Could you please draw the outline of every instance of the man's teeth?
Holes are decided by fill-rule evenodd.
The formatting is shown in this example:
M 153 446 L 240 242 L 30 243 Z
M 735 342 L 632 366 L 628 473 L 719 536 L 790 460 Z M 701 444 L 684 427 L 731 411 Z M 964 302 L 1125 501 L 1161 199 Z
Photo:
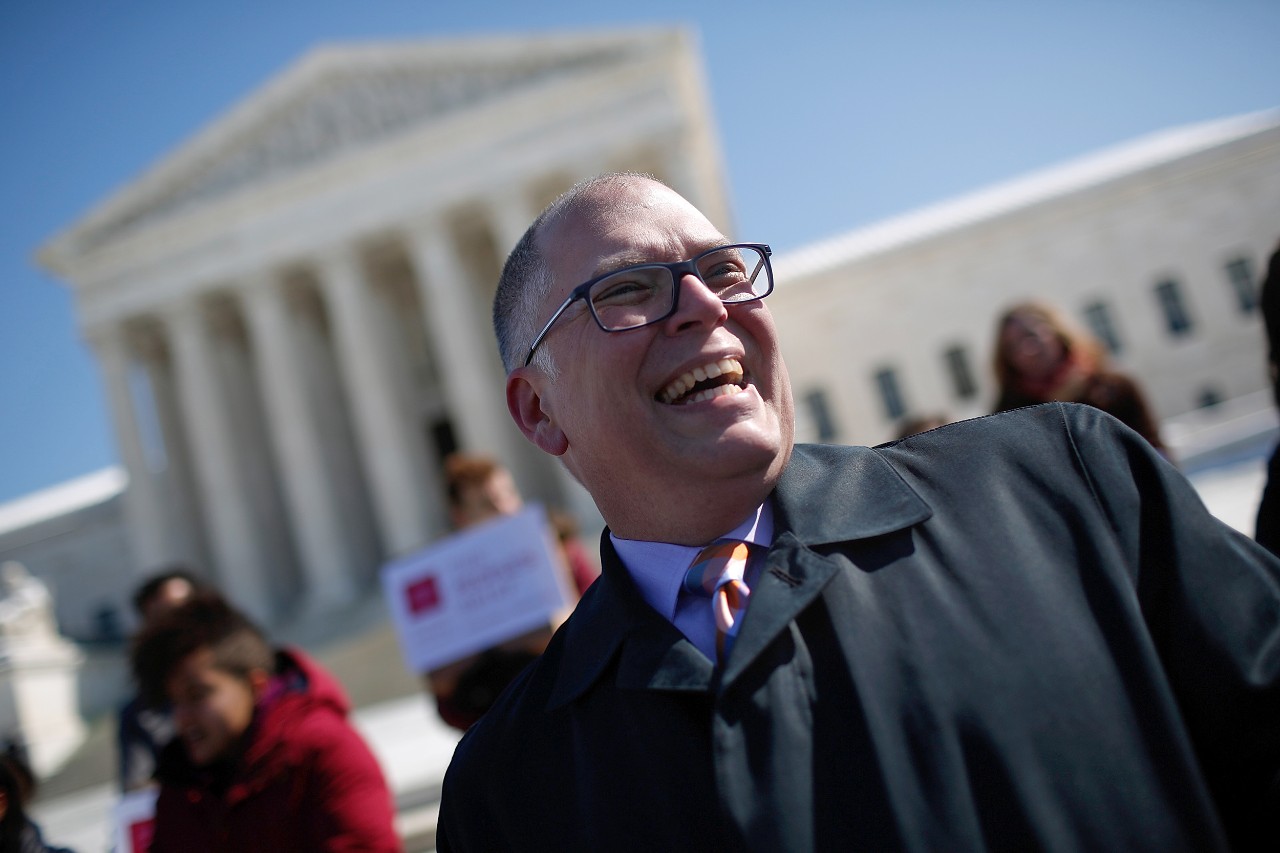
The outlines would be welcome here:
M 736 393 L 740 390 L 738 386 L 733 384 L 717 386 L 699 391 L 690 395 L 684 402 L 689 403 L 699 402 L 721 396 L 731 395 Z
M 722 377 L 724 381 L 712 387 L 700 389 L 686 400 L 680 401 L 685 403 L 698 402 L 719 396 L 736 393 L 743 377 L 743 371 L 740 362 L 733 358 L 723 358 L 718 361 L 694 368 L 671 382 L 659 395 L 659 401 L 669 404 L 674 403 L 691 390 L 697 383 Z

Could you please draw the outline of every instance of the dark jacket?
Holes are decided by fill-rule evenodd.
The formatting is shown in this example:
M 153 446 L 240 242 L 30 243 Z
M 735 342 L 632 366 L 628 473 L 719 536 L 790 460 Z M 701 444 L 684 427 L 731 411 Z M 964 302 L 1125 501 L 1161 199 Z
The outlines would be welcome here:
M 1266 832 L 1275 850 L 1280 801 L 1280 562 L 1209 515 L 1186 480 L 1137 435 L 1091 407 L 1050 404 L 941 428 L 875 449 L 799 445 L 774 494 L 775 538 L 727 666 L 719 672 L 678 630 L 644 603 L 606 537 L 603 541 L 603 575 L 535 663 L 461 741 L 445 779 L 437 842 L 440 850 L 1079 850 L 1222 850 L 1230 839 L 1244 849 Z
M 205 851 L 309 851 L 397 851 L 402 848 L 393 827 L 394 811 L 390 792 L 375 757 L 346 718 L 350 706 L 337 680 L 298 650 L 279 652 L 277 682 L 283 691 L 256 709 L 241 759 L 229 768 L 197 768 L 190 764 L 181 741 L 174 741 L 162 752 L 156 775 L 161 784 L 152 853 L 201 853 Z

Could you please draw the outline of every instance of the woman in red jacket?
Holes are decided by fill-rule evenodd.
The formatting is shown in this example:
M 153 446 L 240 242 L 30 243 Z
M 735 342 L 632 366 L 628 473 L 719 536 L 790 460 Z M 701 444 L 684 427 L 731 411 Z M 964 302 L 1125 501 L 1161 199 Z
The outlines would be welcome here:
M 146 700 L 171 704 L 177 736 L 161 755 L 155 774 L 160 786 L 152 853 L 247 850 L 294 851 L 397 851 L 402 848 L 393 827 L 394 809 L 390 792 L 375 757 L 346 718 L 350 705 L 337 681 L 298 650 L 273 651 L 255 625 L 216 596 L 198 596 L 146 628 L 135 643 L 132 656 L 133 670 Z

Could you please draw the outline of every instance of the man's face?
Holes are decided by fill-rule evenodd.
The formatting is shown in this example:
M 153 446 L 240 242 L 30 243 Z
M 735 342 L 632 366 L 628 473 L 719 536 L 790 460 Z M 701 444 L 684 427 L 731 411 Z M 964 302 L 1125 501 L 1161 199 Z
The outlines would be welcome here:
M 789 456 L 793 438 L 793 407 L 788 377 L 779 352 L 773 319 L 762 301 L 727 308 L 696 278 L 688 275 L 680 282 L 679 309 L 672 317 L 644 328 L 612 333 L 602 332 L 579 301 L 558 321 L 545 342 L 559 370 L 556 380 L 542 382 L 542 407 L 567 444 L 562 454 L 567 466 L 584 483 L 618 536 L 679 539 L 670 522 L 682 513 L 702 513 L 727 483 L 767 482 L 760 500 L 773 484 Z M 575 286 L 605 272 L 640 263 L 681 261 L 729 241 L 680 195 L 654 182 L 640 181 L 602 192 L 599 205 L 549 226 L 541 247 L 551 266 L 554 283 L 536 321 L 544 322 Z M 708 370 L 725 372 L 709 381 L 714 387 L 687 388 Z M 647 529 L 656 520 L 664 529 Z
M 166 682 L 166 691 L 172 705 L 176 731 L 194 765 L 204 766 L 228 755 L 250 725 L 256 700 L 255 681 L 239 677 L 215 666 L 213 650 L 203 648 L 186 657 L 175 669 Z

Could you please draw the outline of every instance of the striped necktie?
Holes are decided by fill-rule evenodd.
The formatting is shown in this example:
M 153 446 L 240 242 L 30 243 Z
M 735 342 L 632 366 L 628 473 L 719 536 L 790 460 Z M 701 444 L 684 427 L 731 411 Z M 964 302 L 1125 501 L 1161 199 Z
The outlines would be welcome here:
M 711 598 L 716 628 L 716 648 L 719 661 L 724 662 L 739 629 L 749 601 L 750 591 L 744 579 L 751 551 L 749 542 L 733 539 L 720 539 L 705 548 L 695 558 L 684 579 L 684 588 L 686 592 Z

